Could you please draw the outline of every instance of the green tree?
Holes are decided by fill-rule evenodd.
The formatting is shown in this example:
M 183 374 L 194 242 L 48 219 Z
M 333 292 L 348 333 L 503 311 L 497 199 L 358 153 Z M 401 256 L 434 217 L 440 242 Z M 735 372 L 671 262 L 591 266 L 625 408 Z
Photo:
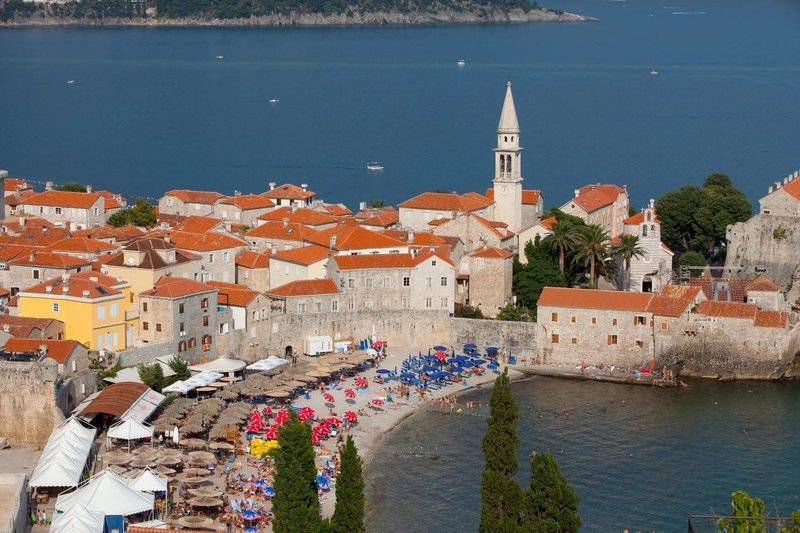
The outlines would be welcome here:
M 171 370 L 175 372 L 174 381 L 185 381 L 191 377 L 191 373 L 189 369 L 189 363 L 185 360 L 176 356 L 174 356 L 169 359 L 167 363 Z
M 142 364 L 138 366 L 138 373 L 141 381 L 155 391 L 160 393 L 165 384 L 165 380 L 162 367 L 157 361 L 151 364 Z
M 274 514 L 273 531 L 277 533 L 317 533 L 322 526 L 317 495 L 315 455 L 311 440 L 311 427 L 299 421 L 295 413 L 290 410 L 291 418 L 278 435 L 279 448 L 276 454 L 276 468 L 274 480 L 275 495 L 273 499 L 273 510 Z
M 385 205 L 387 205 L 385 201 L 381 199 L 376 199 L 371 202 L 370 205 L 371 208 L 382 208 L 387 206 Z
M 703 254 L 693 251 L 686 251 L 680 258 L 678 262 L 680 267 L 707 267 L 708 263 Z M 691 277 L 699 277 L 700 272 L 692 269 L 691 273 Z
M 151 227 L 156 224 L 157 218 L 154 206 L 142 198 L 138 198 L 133 207 L 128 208 L 118 211 L 109 217 L 108 224 L 117 227 L 132 225 L 142 227 Z
M 525 523 L 526 530 L 541 533 L 574 533 L 578 531 L 582 522 L 577 513 L 579 498 L 560 471 L 558 464 L 550 452 L 539 452 L 534 455 L 531 464 L 531 470 L 532 474 L 530 488 L 526 494 Z
M 619 243 L 612 247 L 612 254 L 624 263 L 625 277 L 625 283 L 624 290 L 630 290 L 630 274 L 631 262 L 633 258 L 640 258 L 645 256 L 646 252 L 643 248 L 639 246 L 639 241 L 637 236 L 631 235 L 623 235 Z
M 720 520 L 718 525 L 726 533 L 764 533 L 764 519 L 766 507 L 762 499 L 753 497 L 743 491 L 734 491 L 731 496 L 732 516 L 738 518 L 755 518 L 755 520 L 747 520 L 725 519 Z
M 565 266 L 567 254 L 575 249 L 580 239 L 580 233 L 577 229 L 577 226 L 570 221 L 564 220 L 558 220 L 551 226 L 551 233 L 544 238 L 543 245 L 557 255 L 558 259 L 558 267 L 561 273 L 565 274 Z
M 331 519 L 331 525 L 334 533 L 360 533 L 365 530 L 364 521 L 364 482 L 362 470 L 362 463 L 352 437 L 348 435 L 347 440 L 341 454 L 341 466 L 336 485 L 336 497 L 335 510 Z
M 608 244 L 609 238 L 607 233 L 601 227 L 594 225 L 584 227 L 580 233 L 577 241 L 576 250 L 576 256 L 575 261 L 589 267 L 589 279 L 591 286 L 596 288 L 600 274 L 604 272 L 605 262 L 608 256 Z
M 86 186 L 77 182 L 67 182 L 55 188 L 59 191 L 74 192 L 86 192 Z
M 567 285 L 565 276 L 559 269 L 552 255 L 542 243 L 541 239 L 537 236 L 534 242 L 528 241 L 524 248 L 527 263 L 523 265 L 515 257 L 514 269 L 513 288 L 518 304 L 531 310 L 534 318 L 538 300 L 544 287 L 563 287 Z
M 484 317 L 480 308 L 480 306 L 473 307 L 471 306 L 462 306 L 455 310 L 455 316 L 461 318 L 483 319 Z
M 496 380 L 490 399 L 490 412 L 487 422 L 488 428 L 483 440 L 482 447 L 485 457 L 485 464 L 482 476 L 481 494 L 482 504 L 479 533 L 493 533 L 519 530 L 523 508 L 523 491 L 515 479 L 518 468 L 517 454 L 520 443 L 517 433 L 518 410 L 511 391 L 511 386 L 506 369 Z
M 499 310 L 497 317 L 498 320 L 509 321 L 529 321 L 531 317 L 527 310 L 523 307 L 517 305 L 509 304 Z

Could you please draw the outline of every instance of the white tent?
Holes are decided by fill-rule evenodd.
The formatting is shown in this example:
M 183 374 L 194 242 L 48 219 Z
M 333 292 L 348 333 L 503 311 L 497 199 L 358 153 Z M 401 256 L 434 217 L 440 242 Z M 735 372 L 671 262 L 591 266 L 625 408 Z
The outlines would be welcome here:
M 162 389 L 162 392 L 168 393 L 172 393 L 185 394 L 194 388 L 190 385 L 187 385 L 186 382 L 179 380 Z
M 246 367 L 248 370 L 261 371 L 266 371 L 274 369 L 284 365 L 286 365 L 290 362 L 288 360 L 280 358 L 273 356 L 258 361 Z
M 167 492 L 167 479 L 164 477 L 152 471 L 148 468 L 146 468 L 132 478 L 129 478 L 128 482 L 129 486 L 137 490 L 145 492 Z
M 95 428 L 84 424 L 72 416 L 52 432 L 33 472 L 29 483 L 29 487 L 74 487 L 78 485 L 86 463 L 93 445 L 96 432 Z
M 98 510 L 89 508 L 80 504 L 76 504 L 66 512 L 54 515 L 50 531 L 52 533 L 102 533 L 104 530 L 104 513 Z
M 132 404 L 131 407 L 119 418 L 124 419 L 133 418 L 140 422 L 149 418 L 152 414 L 161 404 L 165 400 L 165 396 L 153 390 L 148 388 L 137 401 Z
M 129 515 L 152 510 L 154 505 L 154 496 L 129 487 L 125 481 L 112 471 L 107 469 L 89 479 L 76 489 L 60 494 L 57 499 L 55 507 L 57 511 L 66 512 L 78 505 L 84 505 L 89 508 L 101 511 L 107 515 Z
M 225 357 L 220 357 L 215 360 L 200 364 L 190 366 L 189 368 L 192 372 L 213 371 L 215 372 L 230 373 L 238 371 L 244 368 L 246 364 L 244 361 Z
M 153 427 L 143 423 L 133 418 L 128 418 L 117 423 L 111 426 L 107 433 L 107 437 L 124 440 L 128 441 L 129 445 L 131 440 L 136 440 L 148 438 L 152 438 L 153 434 Z
M 104 378 L 104 381 L 112 383 L 127 382 L 142 382 L 139 376 L 139 372 L 138 367 L 129 367 L 119 370 L 116 376 Z M 167 364 L 157 361 L 162 368 L 162 370 L 164 377 L 170 377 L 176 374 Z

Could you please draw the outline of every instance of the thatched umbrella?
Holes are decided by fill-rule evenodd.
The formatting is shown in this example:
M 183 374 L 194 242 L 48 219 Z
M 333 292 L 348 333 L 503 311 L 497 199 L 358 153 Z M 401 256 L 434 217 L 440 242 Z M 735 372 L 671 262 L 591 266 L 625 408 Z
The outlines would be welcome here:
M 315 377 L 308 376 L 304 375 L 293 376 L 293 380 L 305 383 L 308 383 L 315 382 L 317 378 Z
M 306 373 L 307 376 L 315 378 L 324 378 L 329 376 L 329 373 L 321 372 L 317 370 L 312 370 Z
M 171 468 L 161 465 L 156 468 L 155 471 L 162 475 L 169 476 L 176 475 L 177 471 Z
M 107 469 L 112 471 L 116 474 L 121 475 L 125 474 L 127 471 L 127 469 L 121 466 L 117 465 L 111 465 L 107 467 Z
M 196 476 L 204 477 L 209 475 L 212 473 L 208 469 L 200 468 L 189 468 L 184 470 L 184 473 L 189 477 L 198 477 Z
M 197 420 L 187 421 L 179 430 L 184 434 L 193 434 L 202 433 L 205 428 L 201 421 Z
M 194 507 L 218 507 L 223 505 L 223 501 L 219 498 L 197 497 L 195 498 L 191 498 L 185 501 L 191 506 Z
M 290 393 L 287 392 L 282 390 L 271 390 L 264 393 L 267 396 L 274 398 L 285 398 L 290 396 Z
M 207 487 L 199 487 L 201 488 L 188 489 L 189 494 L 195 497 L 218 498 L 223 495 L 223 491 Z
M 238 392 L 228 389 L 220 390 L 213 395 L 216 398 L 227 400 L 234 400 L 238 398 L 239 394 Z
M 227 382 L 236 382 L 241 380 L 241 378 L 234 376 L 227 376 L 220 378 L 220 381 Z
M 207 528 L 213 526 L 214 520 L 208 517 L 202 516 L 186 516 L 181 518 L 174 521 L 173 523 L 177 525 L 189 528 Z
M 211 444 L 210 443 L 209 448 L 216 450 L 233 450 L 234 446 L 231 444 L 227 442 L 215 442 Z
M 210 462 L 216 461 L 216 457 L 213 453 L 205 451 L 193 451 L 189 452 L 189 456 L 193 459 L 199 459 L 206 460 Z
M 106 453 L 102 460 L 107 464 L 114 465 L 123 465 L 129 463 L 132 459 L 131 455 L 127 453 L 118 451 Z
M 208 443 L 204 440 L 196 438 L 190 438 L 188 439 L 182 440 L 180 444 L 188 448 L 204 448 Z
M 210 479 L 205 477 L 195 476 L 197 477 L 189 477 L 182 480 L 180 480 L 184 483 L 197 485 L 206 483 L 210 482 Z
M 165 433 L 170 431 L 176 426 L 180 425 L 180 420 L 171 418 L 160 418 L 153 423 L 154 430 L 159 433 Z
M 210 439 L 222 439 L 227 437 L 227 429 L 225 424 L 217 424 L 210 429 L 208 434 Z
M 155 464 L 164 466 L 173 465 L 177 465 L 184 461 L 180 456 L 172 455 L 166 455 L 160 458 L 155 461 Z
M 146 458 L 136 458 L 129 462 L 129 466 L 135 468 L 147 468 L 155 466 L 154 461 Z

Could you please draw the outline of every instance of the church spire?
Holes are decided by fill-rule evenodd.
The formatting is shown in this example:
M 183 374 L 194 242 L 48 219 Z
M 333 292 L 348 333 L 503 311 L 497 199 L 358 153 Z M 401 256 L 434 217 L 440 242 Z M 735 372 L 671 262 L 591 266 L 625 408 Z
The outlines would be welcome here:
M 498 133 L 512 133 L 516 134 L 519 133 L 519 127 L 511 87 L 511 81 L 509 80 L 507 84 L 507 89 L 504 102 L 498 127 Z

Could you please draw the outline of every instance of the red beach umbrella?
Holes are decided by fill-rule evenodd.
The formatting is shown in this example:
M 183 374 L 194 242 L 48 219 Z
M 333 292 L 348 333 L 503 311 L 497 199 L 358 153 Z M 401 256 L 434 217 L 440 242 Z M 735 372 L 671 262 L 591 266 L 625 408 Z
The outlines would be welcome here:
M 280 423 L 285 422 L 287 422 L 290 418 L 289 412 L 284 409 L 281 409 L 276 415 L 276 422 Z
M 337 426 L 341 424 L 341 420 L 334 416 L 330 417 L 328 417 L 325 421 L 325 423 L 330 425 Z
M 351 423 L 354 423 L 358 422 L 358 417 L 356 413 L 352 411 L 346 411 L 343 415 L 344 419 Z
M 314 427 L 313 432 L 317 433 L 321 435 L 325 435 L 329 434 L 330 431 L 327 425 L 322 424 Z
M 312 408 L 308 407 L 304 407 L 299 410 L 298 417 L 301 421 L 312 419 L 316 418 L 316 413 Z
M 346 397 L 352 399 L 356 397 L 356 392 L 352 389 L 345 389 L 344 393 Z
M 268 439 L 273 440 L 278 438 L 278 426 L 277 424 L 270 427 L 266 430 L 265 435 Z
M 368 382 L 366 378 L 360 377 L 355 379 L 355 384 L 357 388 L 367 388 L 368 386 Z
M 312 432 L 311 439 L 313 444 L 319 444 L 321 441 L 321 437 L 318 433 L 314 432 Z
M 437 361 L 442 362 L 446 360 L 447 356 L 445 352 L 436 352 L 435 356 L 437 360 Z
M 382 406 L 384 403 L 384 401 L 378 398 L 375 398 L 371 400 L 372 404 L 379 406 Z
M 268 406 L 264 408 L 263 411 L 264 416 L 271 416 L 273 413 L 273 411 L 270 406 Z
M 323 397 L 327 402 L 334 403 L 335 401 L 334 397 L 330 394 L 329 393 L 325 393 L 324 392 Z

